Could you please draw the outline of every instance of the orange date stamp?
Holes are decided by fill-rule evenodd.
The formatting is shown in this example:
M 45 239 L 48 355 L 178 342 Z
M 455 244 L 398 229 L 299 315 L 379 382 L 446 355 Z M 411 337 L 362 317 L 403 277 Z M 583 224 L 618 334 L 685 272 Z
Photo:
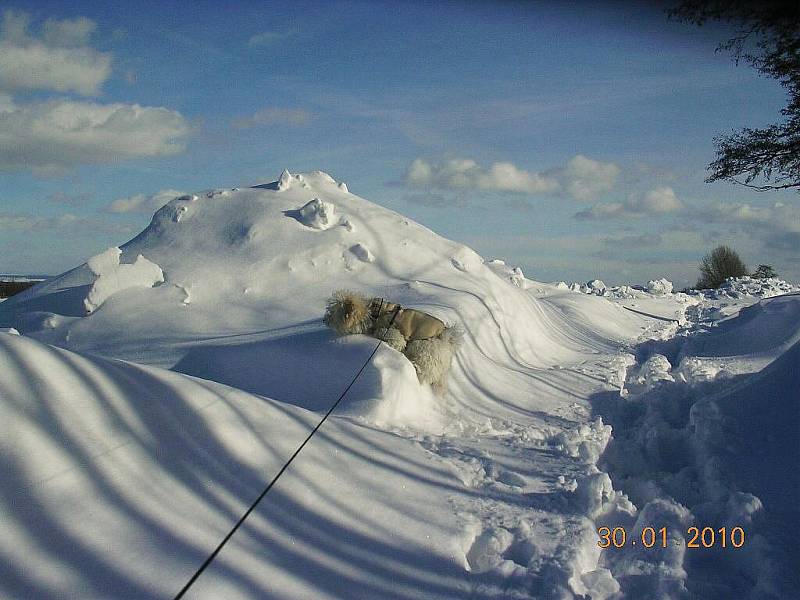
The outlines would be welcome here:
M 646 548 L 665 548 L 671 545 L 681 545 L 685 543 L 685 548 L 696 549 L 725 548 L 742 548 L 745 543 L 745 530 L 741 527 L 728 528 L 724 527 L 717 528 L 709 527 L 689 527 L 686 532 L 686 539 L 674 536 L 670 538 L 667 533 L 667 527 L 656 528 L 652 527 L 644 527 L 638 535 L 634 534 L 629 535 L 626 529 L 622 527 L 609 528 L 604 526 L 597 529 L 599 538 L 597 545 L 603 549 L 613 548 L 618 549 L 630 546 L 638 546 Z

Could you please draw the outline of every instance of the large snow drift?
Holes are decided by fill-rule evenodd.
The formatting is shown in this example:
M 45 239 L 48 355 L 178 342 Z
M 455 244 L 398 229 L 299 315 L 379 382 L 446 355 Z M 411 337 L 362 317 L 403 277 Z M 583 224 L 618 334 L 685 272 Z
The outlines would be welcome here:
M 277 182 L 251 188 L 217 189 L 173 199 L 136 238 L 0 304 L 0 422 L 2 469 L 0 480 L 0 596 L 11 598 L 168 598 L 176 593 L 360 371 L 340 405 L 191 590 L 194 598 L 673 598 L 786 597 L 800 589 L 790 569 L 798 554 L 778 524 L 796 518 L 797 494 L 781 493 L 783 483 L 796 491 L 797 441 L 797 345 L 800 338 L 800 297 L 762 299 L 753 285 L 716 296 L 673 294 L 667 281 L 654 278 L 648 289 L 608 288 L 598 280 L 576 287 L 538 283 L 501 261 L 486 262 L 472 250 L 356 195 L 325 173 L 283 174 Z M 423 310 L 464 330 L 464 342 L 455 356 L 448 393 L 440 399 L 417 380 L 412 364 L 396 351 L 378 342 L 363 336 L 337 337 L 321 323 L 326 297 L 345 287 Z M 741 523 L 753 541 L 744 552 L 693 554 L 683 546 L 648 553 L 632 548 L 600 551 L 597 526 L 668 526 L 671 540 L 684 540 L 689 523 L 714 525 Z

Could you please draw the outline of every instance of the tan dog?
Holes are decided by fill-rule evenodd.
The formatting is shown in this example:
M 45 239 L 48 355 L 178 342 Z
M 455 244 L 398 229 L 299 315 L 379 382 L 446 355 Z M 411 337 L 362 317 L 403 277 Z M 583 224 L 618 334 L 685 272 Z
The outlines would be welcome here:
M 390 325 L 400 331 L 408 342 L 415 340 L 428 339 L 440 336 L 446 328 L 445 324 L 439 319 L 421 311 L 413 309 L 404 309 L 398 304 L 387 302 L 380 298 L 373 298 L 370 305 L 370 311 L 375 321 L 375 334 L 379 336 Z
M 328 300 L 324 322 L 339 333 L 343 335 L 365 333 L 384 341 L 387 345 L 404 354 L 414 366 L 420 382 L 431 385 L 437 394 L 442 395 L 446 390 L 448 374 L 454 353 L 460 344 L 461 334 L 457 327 L 448 327 L 439 319 L 422 311 L 402 308 L 399 304 L 388 302 L 381 298 L 368 299 L 358 293 L 346 290 L 339 290 Z

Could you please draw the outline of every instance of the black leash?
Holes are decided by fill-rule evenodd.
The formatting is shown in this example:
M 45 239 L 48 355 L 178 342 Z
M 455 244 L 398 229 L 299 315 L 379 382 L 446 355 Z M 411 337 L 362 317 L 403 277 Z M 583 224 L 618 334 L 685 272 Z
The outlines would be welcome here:
M 310 433 L 257 498 L 213 551 L 174 598 L 174 600 L 180 600 L 215 558 L 230 539 L 244 522 L 289 466 L 337 407 L 346 394 L 353 385 L 374 356 L 389 329 L 392 325 L 400 310 L 398 306 L 379 341 L 368 358 L 336 401 Z
M 679 319 L 673 319 L 659 316 L 651 314 L 641 311 L 622 305 L 622 308 L 635 313 L 652 318 L 664 321 L 671 322 L 680 323 Z

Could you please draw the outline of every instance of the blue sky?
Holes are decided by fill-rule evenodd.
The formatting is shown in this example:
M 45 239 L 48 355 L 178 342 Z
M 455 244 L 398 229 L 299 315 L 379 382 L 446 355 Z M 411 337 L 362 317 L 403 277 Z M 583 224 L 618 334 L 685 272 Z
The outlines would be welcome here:
M 759 193 L 726 183 L 704 184 L 705 166 L 714 158 L 713 136 L 744 126 L 762 126 L 776 120 L 786 98 L 779 85 L 713 49 L 729 32 L 718 26 L 695 27 L 668 21 L 661 6 L 612 3 L 449 2 L 432 5 L 411 2 L 173 3 L 5 3 L 0 43 L 0 271 L 56 274 L 111 245 L 121 244 L 146 225 L 155 207 L 178 192 L 263 182 L 277 178 L 281 170 L 326 170 L 357 194 L 412 217 L 440 233 L 521 267 L 530 278 L 640 283 L 665 275 L 681 287 L 696 280 L 698 259 L 719 242 L 734 245 L 748 264 L 769 263 L 789 279 L 800 280 L 800 209 L 796 192 Z

